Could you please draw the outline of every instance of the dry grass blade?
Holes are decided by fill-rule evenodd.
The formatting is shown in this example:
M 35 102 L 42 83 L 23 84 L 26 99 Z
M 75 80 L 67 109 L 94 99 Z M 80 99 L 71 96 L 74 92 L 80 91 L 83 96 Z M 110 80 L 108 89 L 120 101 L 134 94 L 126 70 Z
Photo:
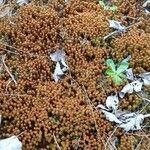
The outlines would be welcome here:
M 22 132 L 15 137 L 17 137 L 22 136 L 20 135 L 24 134 L 25 131 Z
M 142 138 L 134 150 L 140 150 L 140 147 L 142 142 L 144 138 L 143 136 Z
M 150 103 L 147 103 L 138 113 L 138 114 L 142 113 L 142 112 L 146 107 L 147 109 L 147 107 Z
M 16 81 L 14 76 L 12 75 L 7 66 L 5 63 L 5 61 L 6 55 L 3 55 L 2 58 L 2 62 L 4 66 L 4 67 L 10 76 L 12 80 L 13 80 L 16 85 L 17 85 L 17 81 Z
M 141 96 L 142 95 L 138 94 L 136 95 L 141 98 L 141 99 L 146 101 L 150 103 L 150 100 Z
M 48 58 L 49 60 L 49 56 L 45 55 L 43 55 L 33 54 L 29 52 L 23 51 L 12 46 L 2 42 L 0 42 L 0 44 L 10 48 L 13 49 L 14 49 L 18 52 L 13 52 L 9 50 L 3 49 L 4 50 L 9 52 L 12 53 L 19 55 L 19 51 L 20 52 L 27 54 L 32 57 L 41 57 Z M 0 49 L 2 49 L 1 47 Z
M 7 90 L 9 85 L 12 81 L 12 79 L 9 79 L 6 85 L 5 91 L 6 91 L 7 94 Z
M 71 69 L 69 69 L 69 75 L 72 81 L 71 82 L 72 85 L 74 81 L 74 83 L 76 83 L 79 88 L 83 91 L 86 98 L 86 101 L 90 108 L 92 112 L 92 117 L 94 120 L 95 127 L 98 137 L 98 141 L 100 141 L 104 144 L 102 145 L 105 145 L 103 139 L 101 138 L 97 123 L 94 116 L 94 109 L 98 111 L 98 110 L 92 103 L 89 97 L 86 89 L 84 85 L 81 86 L 72 76 L 71 73 Z M 69 67 L 67 60 L 66 62 Z
M 130 135 L 142 137 L 150 137 L 149 133 L 148 135 L 146 135 L 141 133 L 137 134 L 133 133 L 127 133 L 125 134 Z
M 105 35 L 104 40 L 108 39 L 108 38 L 117 34 L 121 32 L 117 30 L 116 31 L 109 33 L 106 37 Z
M 116 146 L 114 145 L 116 144 L 111 141 L 112 140 L 111 138 L 109 142 L 108 140 L 108 145 L 107 143 L 109 150 L 117 150 Z M 109 137 L 105 137 L 106 142 L 108 138 Z
M 0 94 L 3 96 L 0 96 L 1 97 L 6 96 L 10 96 L 21 97 L 28 96 L 30 95 L 24 94 L 13 94 L 9 93 L 11 94 L 4 93 Z
M 112 137 L 116 131 L 118 127 L 116 127 L 112 133 L 108 138 L 105 145 L 105 150 L 107 150 L 107 146 Z
M 114 144 L 110 141 L 109 141 L 108 145 L 109 143 L 110 150 L 117 150 L 117 149 Z
M 2 48 L 0 48 L 0 49 L 13 54 L 19 55 L 20 54 L 15 52 Z
M 58 143 L 55 135 L 53 133 L 54 140 L 58 149 L 61 150 L 61 148 Z
M 74 79 L 73 78 L 71 74 L 71 69 L 69 69 L 69 73 L 70 77 L 74 83 L 76 83 L 79 88 L 83 91 L 85 96 L 86 96 L 86 101 L 90 108 L 92 112 L 92 116 L 94 117 L 92 117 L 94 120 L 95 127 L 98 137 L 98 141 L 100 141 L 104 144 L 102 145 L 105 145 L 103 139 L 101 138 L 97 123 L 94 116 L 94 111 L 93 107 L 96 108 L 94 109 L 98 111 L 98 109 L 93 105 L 92 104 L 90 99 L 88 95 L 84 85 L 80 86 L 80 84 Z
M 99 142 L 101 139 L 102 143 L 104 143 L 101 137 L 100 138 L 100 134 L 96 120 L 95 119 L 93 106 L 95 109 L 96 110 L 98 111 L 96 107 L 93 105 L 92 104 L 92 103 L 88 95 L 84 85 L 81 86 L 83 87 L 81 87 L 86 97 L 87 103 L 89 105 L 92 112 L 92 117 L 94 120 L 95 126 L 97 133 Z

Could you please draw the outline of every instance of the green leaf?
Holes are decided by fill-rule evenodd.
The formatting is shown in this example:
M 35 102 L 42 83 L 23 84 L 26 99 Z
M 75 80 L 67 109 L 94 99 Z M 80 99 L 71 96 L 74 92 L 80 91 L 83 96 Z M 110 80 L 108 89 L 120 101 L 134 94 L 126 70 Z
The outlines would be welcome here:
M 114 75 L 116 76 L 112 76 L 114 77 L 112 78 L 114 83 L 117 85 L 120 85 L 123 81 L 118 75 Z
M 103 1 L 99 1 L 99 4 L 103 7 L 105 7 L 105 3 Z
M 107 69 L 105 73 L 109 76 L 111 77 L 115 75 L 115 72 L 111 69 Z
M 111 59 L 107 59 L 106 62 L 107 66 L 111 68 L 114 73 L 116 71 L 114 61 Z
M 117 6 L 114 5 L 110 7 L 110 10 L 114 12 L 117 11 L 118 7 L 117 9 Z
M 100 0 L 99 3 L 105 10 L 109 10 L 113 11 L 113 12 L 117 10 L 117 6 L 113 5 L 114 6 L 109 6 L 107 5 L 105 0 Z
M 116 70 L 116 65 L 115 65 L 113 60 L 111 59 L 107 59 L 106 61 L 107 67 L 108 67 L 110 68 L 106 70 L 105 74 L 111 77 L 113 81 L 116 85 L 120 85 L 126 78 L 126 75 L 122 73 L 129 67 L 129 63 L 127 62 L 121 62 L 118 68 Z
M 128 77 L 124 74 L 122 73 L 121 72 L 118 76 L 124 79 L 126 79 Z
M 129 66 L 129 63 L 127 62 L 122 62 L 118 68 L 117 69 L 117 74 L 119 74 L 125 71 L 125 69 L 126 71 Z

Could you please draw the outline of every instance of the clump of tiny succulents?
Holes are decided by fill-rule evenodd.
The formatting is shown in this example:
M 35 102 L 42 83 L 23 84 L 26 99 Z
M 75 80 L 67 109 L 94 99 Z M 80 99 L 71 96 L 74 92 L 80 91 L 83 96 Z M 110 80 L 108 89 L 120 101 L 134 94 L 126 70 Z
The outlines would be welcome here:
M 106 10 L 110 10 L 114 12 L 117 11 L 117 6 L 113 5 L 115 4 L 109 4 L 111 3 L 107 0 L 99 0 L 99 4 Z
M 124 74 L 124 73 L 127 69 L 129 67 L 129 63 L 127 61 L 123 61 L 118 65 L 116 65 L 112 59 L 107 59 L 106 62 L 108 68 L 105 73 L 112 78 L 113 82 L 117 85 L 120 85 L 126 77 Z

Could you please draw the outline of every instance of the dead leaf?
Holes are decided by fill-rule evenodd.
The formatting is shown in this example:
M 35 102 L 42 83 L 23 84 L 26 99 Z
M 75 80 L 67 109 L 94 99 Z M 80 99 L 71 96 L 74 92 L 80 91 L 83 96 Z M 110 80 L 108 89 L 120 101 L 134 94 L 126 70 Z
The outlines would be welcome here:
M 150 14 L 150 12 L 147 8 L 150 3 L 150 0 L 147 0 L 143 5 L 144 8 L 146 13 L 149 14 Z
M 117 94 L 116 95 L 112 96 L 114 95 L 110 96 L 108 96 L 106 100 L 106 104 L 107 108 L 114 111 L 115 112 L 118 108 L 118 104 L 119 102 Z
M 133 81 L 134 79 L 133 71 L 132 68 L 130 68 L 126 70 L 126 73 L 127 79 Z
M 134 92 L 140 92 L 142 90 L 143 82 L 141 82 L 137 80 L 138 81 L 133 81 L 133 82 L 126 85 L 124 87 L 119 94 L 120 98 L 123 98 L 124 97 L 126 93 L 130 94 Z
M 5 4 L 6 0 L 0 0 L 0 5 L 1 5 Z
M 20 6 L 25 5 L 23 4 L 28 4 L 29 2 L 29 0 L 16 0 L 16 3 Z
M 107 120 L 111 121 L 109 122 L 114 122 L 120 124 L 122 123 L 114 114 L 104 110 L 100 110 L 105 114 Z
M 126 115 L 126 120 L 121 124 L 118 126 L 122 128 L 127 132 L 130 131 L 141 130 L 141 126 L 139 126 L 143 123 L 144 119 L 144 115 L 143 114 L 139 114 L 133 115 L 133 112 L 132 115 L 128 117 Z
M 145 86 L 150 86 L 150 72 L 147 72 L 139 75 L 142 79 Z
M 22 144 L 17 137 L 18 136 L 10 136 L 12 137 L 0 140 L 0 150 L 22 150 Z
M 53 61 L 57 62 L 55 68 L 54 72 L 53 77 L 56 83 L 57 82 L 58 82 L 69 68 L 65 61 L 65 52 L 63 50 L 59 50 L 57 51 L 50 55 L 50 56 L 52 60 Z
M 12 10 L 9 6 L 5 6 L 7 7 L 0 7 L 0 18 L 2 18 L 6 16 L 11 16 Z
M 109 27 L 112 28 L 113 28 L 121 32 L 124 32 L 126 27 L 123 25 L 120 24 L 122 23 L 114 20 L 108 20 L 109 22 Z

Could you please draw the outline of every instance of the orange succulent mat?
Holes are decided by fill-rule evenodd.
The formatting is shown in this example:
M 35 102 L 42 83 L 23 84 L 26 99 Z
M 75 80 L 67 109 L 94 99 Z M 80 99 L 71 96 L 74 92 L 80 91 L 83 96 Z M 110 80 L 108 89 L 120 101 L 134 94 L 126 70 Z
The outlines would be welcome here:
M 15 0 L 9 1 L 6 0 L 4 5 L 0 5 L 1 12 L 0 17 L 0 114 L 2 117 L 0 128 L 0 139 L 7 138 L 15 134 L 22 143 L 22 150 L 116 150 L 146 150 L 150 149 L 150 122 L 149 117 L 145 119 L 142 125 L 142 130 L 136 131 L 126 132 L 117 126 L 116 123 L 108 121 L 104 114 L 96 107 L 100 104 L 104 105 L 108 96 L 121 90 L 128 81 L 126 80 L 122 85 L 116 85 L 110 77 L 105 74 L 107 67 L 106 60 L 110 58 L 116 62 L 119 62 L 131 55 L 131 59 L 129 65 L 133 70 L 134 74 L 138 74 L 150 72 L 150 15 L 146 13 L 142 5 L 146 1 L 136 0 L 119 0 L 103 1 L 108 6 L 107 10 L 98 0 L 34 0 L 27 1 L 27 4 L 21 5 L 16 4 Z M 120 109 L 123 111 L 150 113 L 150 107 L 149 102 L 144 100 L 136 94 L 127 94 L 120 102 Z M 58 82 L 55 82 L 53 74 L 57 62 L 52 60 L 50 55 L 59 50 L 65 51 L 65 59 L 67 68 L 65 71 L 59 70 L 63 75 L 62 79 L 58 74 Z M 109 20 L 115 20 L 120 22 L 127 27 L 133 24 L 134 25 L 125 32 L 119 31 L 119 34 L 112 36 L 105 40 L 104 37 L 114 31 L 109 25 Z M 144 87 L 144 92 L 149 100 L 150 86 Z M 109 9 L 112 5 L 116 6 L 114 10 Z M 11 14 L 6 13 L 8 9 Z M 58 64 L 61 69 L 62 64 Z

